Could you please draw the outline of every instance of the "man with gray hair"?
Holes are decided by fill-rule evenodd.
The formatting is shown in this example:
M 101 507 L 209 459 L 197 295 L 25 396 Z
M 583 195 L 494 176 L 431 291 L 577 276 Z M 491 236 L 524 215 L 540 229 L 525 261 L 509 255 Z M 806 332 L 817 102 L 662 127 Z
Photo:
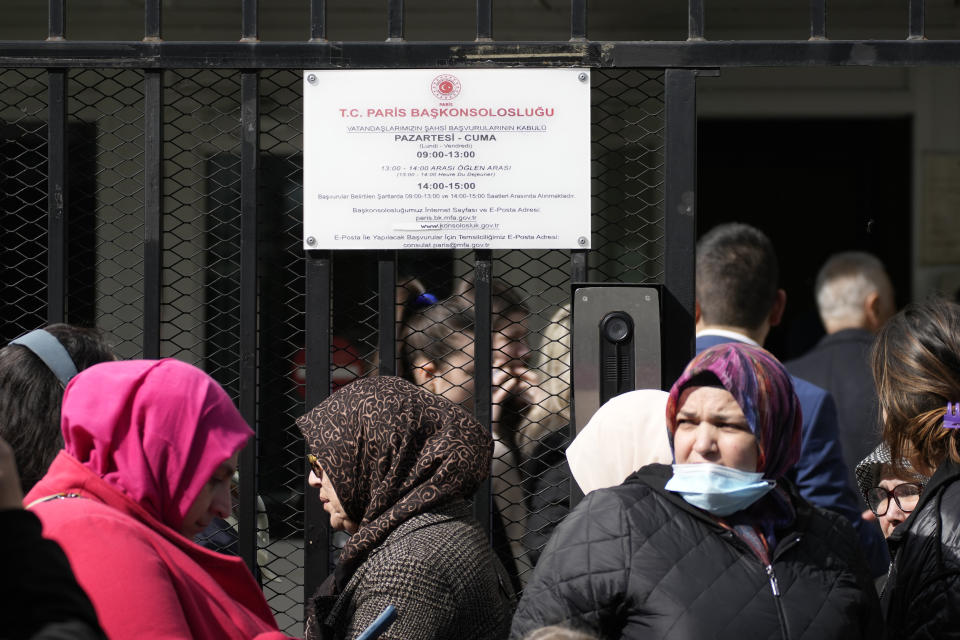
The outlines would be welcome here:
M 875 334 L 895 311 L 893 287 L 882 263 L 873 255 L 863 252 L 843 252 L 831 256 L 819 271 L 814 287 L 819 313 L 827 334 L 813 349 L 803 356 L 785 364 L 791 374 L 808 380 L 830 392 L 837 404 L 840 438 L 846 463 L 851 470 L 879 444 L 879 428 L 876 393 L 869 365 L 869 354 Z

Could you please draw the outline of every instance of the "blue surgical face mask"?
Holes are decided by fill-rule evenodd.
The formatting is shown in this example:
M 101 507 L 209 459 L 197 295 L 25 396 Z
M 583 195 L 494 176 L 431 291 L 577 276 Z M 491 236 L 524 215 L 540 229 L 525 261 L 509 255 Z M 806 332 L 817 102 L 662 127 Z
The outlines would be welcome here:
M 693 506 L 718 516 L 726 516 L 746 508 L 758 500 L 775 486 L 775 481 L 763 479 L 761 472 L 749 472 L 711 463 L 673 464 L 673 476 L 664 487 L 668 490 L 680 494 L 683 499 Z

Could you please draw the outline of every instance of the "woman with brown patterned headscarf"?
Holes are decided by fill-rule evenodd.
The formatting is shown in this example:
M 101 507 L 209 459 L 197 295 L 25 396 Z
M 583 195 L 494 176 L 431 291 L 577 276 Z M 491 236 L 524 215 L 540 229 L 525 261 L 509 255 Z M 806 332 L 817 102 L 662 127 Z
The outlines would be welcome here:
M 382 376 L 358 380 L 336 392 L 298 421 L 311 457 L 310 486 L 317 487 L 332 527 L 350 532 L 334 573 L 326 580 L 312 600 L 306 630 L 307 639 L 355 638 L 390 604 L 397 608 L 397 617 L 381 638 L 455 638 L 459 640 L 505 638 L 509 630 L 511 594 L 507 581 L 482 529 L 472 517 L 468 500 L 489 473 L 493 445 L 491 435 L 461 407 L 398 377 Z

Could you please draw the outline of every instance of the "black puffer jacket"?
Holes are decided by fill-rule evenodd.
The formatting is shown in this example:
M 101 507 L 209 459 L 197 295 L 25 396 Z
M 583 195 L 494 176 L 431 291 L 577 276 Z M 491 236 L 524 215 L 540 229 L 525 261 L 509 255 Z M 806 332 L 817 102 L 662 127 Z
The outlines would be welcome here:
M 882 599 L 887 622 L 887 637 L 893 639 L 938 639 L 960 638 L 960 465 L 948 460 L 940 465 L 925 489 L 917 506 L 906 521 L 898 526 L 888 540 L 894 558 Z
M 533 629 L 552 624 L 567 624 L 607 638 L 644 639 L 730 638 L 837 639 L 881 637 L 881 618 L 876 593 L 851 525 L 841 516 L 817 509 L 793 494 L 797 517 L 791 530 L 779 532 L 771 572 L 739 538 L 676 495 L 663 489 L 673 470 L 667 465 L 648 465 L 628 478 L 623 485 L 590 493 L 556 529 L 526 589 L 513 622 L 511 637 L 519 638 Z

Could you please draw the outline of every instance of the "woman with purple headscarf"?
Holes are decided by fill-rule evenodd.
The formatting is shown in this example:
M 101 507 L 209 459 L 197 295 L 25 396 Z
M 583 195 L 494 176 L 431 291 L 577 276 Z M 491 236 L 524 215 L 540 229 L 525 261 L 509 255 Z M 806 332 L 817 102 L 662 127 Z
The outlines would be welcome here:
M 638 470 L 618 486 L 591 492 L 558 527 L 539 562 L 514 617 L 511 637 L 518 638 L 540 626 L 561 623 L 609 638 L 860 638 L 880 636 L 879 608 L 869 572 L 852 529 L 844 517 L 815 508 L 801 498 L 786 476 L 799 457 L 801 410 L 787 372 L 773 356 L 761 348 L 730 342 L 704 351 L 692 361 L 671 389 L 666 410 L 667 433 L 674 453 L 674 465 L 651 464 Z

